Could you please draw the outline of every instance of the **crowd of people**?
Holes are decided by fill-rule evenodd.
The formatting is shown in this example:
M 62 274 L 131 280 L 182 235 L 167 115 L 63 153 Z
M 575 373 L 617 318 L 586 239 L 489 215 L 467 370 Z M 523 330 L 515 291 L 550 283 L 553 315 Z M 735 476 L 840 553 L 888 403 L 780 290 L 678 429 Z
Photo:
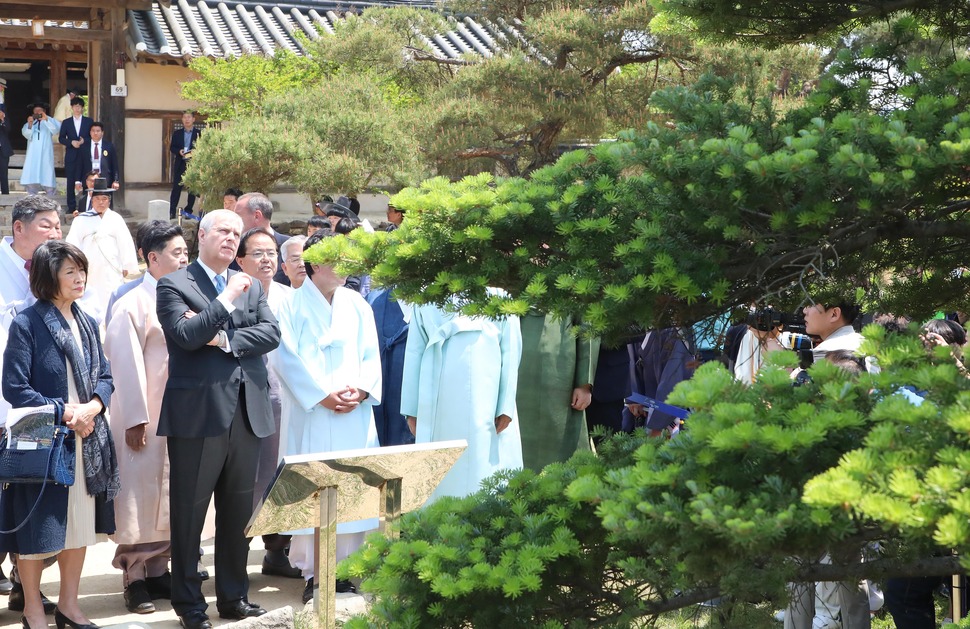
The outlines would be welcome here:
M 612 346 L 574 334 L 574 322 L 538 313 L 498 319 L 468 317 L 434 305 L 410 305 L 365 277 L 343 277 L 331 266 L 305 262 L 303 253 L 321 241 L 370 227 L 351 198 L 320 203 L 303 236 L 284 234 L 273 229 L 273 203 L 262 193 L 228 189 L 221 209 L 205 212 L 198 225 L 198 257 L 193 262 L 179 223 L 157 220 L 141 223 L 133 241 L 126 224 L 109 206 L 114 182 L 92 170 L 76 216 L 62 239 L 60 206 L 46 195 L 27 195 L 13 206 L 13 234 L 0 242 L 0 341 L 3 348 L 2 411 L 52 404 L 60 421 L 73 430 L 77 478 L 73 487 L 49 487 L 40 508 L 31 510 L 40 488 L 13 483 L 0 490 L 0 551 L 12 556 L 8 607 L 23 613 L 23 627 L 42 627 L 52 612 L 58 627 L 94 627 L 77 600 L 86 547 L 110 537 L 117 545 L 112 565 L 121 571 L 126 609 L 151 614 L 157 600 L 169 598 L 185 629 L 211 628 L 202 588 L 201 541 L 214 536 L 216 608 L 220 618 L 246 619 L 266 612 L 249 598 L 247 522 L 269 486 L 282 456 L 460 439 L 469 446 L 430 498 L 469 495 L 493 472 L 526 467 L 537 470 L 590 448 L 593 427 L 674 435 L 683 421 L 665 397 L 710 355 L 709 331 L 687 328 L 648 331 Z M 813 590 L 798 591 L 785 619 L 786 628 L 868 627 L 868 601 L 858 584 L 820 584 Z M 312 599 L 315 586 L 353 592 L 354 583 L 316 584 L 313 531 L 299 530 L 264 536 L 263 574 L 304 580 L 303 601 Z M 849 302 L 810 305 L 803 310 L 806 332 L 816 337 L 815 358 L 838 357 L 851 362 L 862 340 L 853 327 L 860 310 Z M 738 379 L 751 381 L 764 353 L 781 347 L 776 334 L 741 325 L 730 361 Z M 340 561 L 359 547 L 378 522 L 369 519 L 338 525 L 336 559 Z M 56 561 L 61 577 L 56 607 L 40 590 L 41 571 Z M 385 229 L 400 227 L 407 215 L 391 205 Z

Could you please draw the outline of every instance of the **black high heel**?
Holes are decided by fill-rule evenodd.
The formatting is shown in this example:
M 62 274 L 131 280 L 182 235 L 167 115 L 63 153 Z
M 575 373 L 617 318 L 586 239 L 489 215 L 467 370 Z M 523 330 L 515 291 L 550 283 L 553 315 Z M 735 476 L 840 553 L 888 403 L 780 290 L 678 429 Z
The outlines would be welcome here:
M 77 623 L 61 613 L 59 609 L 55 609 L 54 615 L 55 623 L 57 629 L 64 629 L 65 625 L 72 627 L 74 629 L 101 629 L 98 625 L 92 623 L 90 624 L 83 624 Z

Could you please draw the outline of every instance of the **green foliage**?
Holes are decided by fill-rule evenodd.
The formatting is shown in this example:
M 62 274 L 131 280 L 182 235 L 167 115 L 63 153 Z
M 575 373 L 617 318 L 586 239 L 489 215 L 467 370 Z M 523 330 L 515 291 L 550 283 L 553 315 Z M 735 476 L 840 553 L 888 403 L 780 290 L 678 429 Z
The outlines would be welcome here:
M 723 594 L 728 627 L 769 626 L 771 612 L 785 604 L 785 582 L 795 579 L 811 580 L 812 559 L 826 552 L 857 553 L 868 541 L 881 540 L 893 574 L 905 574 L 909 561 L 951 548 L 962 554 L 970 549 L 966 492 L 970 489 L 969 422 L 970 383 L 945 348 L 930 357 L 915 334 L 889 336 L 870 325 L 865 349 L 883 367 L 880 373 L 854 376 L 823 360 L 810 367 L 811 382 L 794 388 L 788 371 L 795 354 L 775 353 L 752 387 L 740 383 L 719 363 L 704 364 L 692 379 L 677 386 L 668 402 L 693 409 L 685 431 L 670 440 L 622 435 L 607 443 L 598 456 L 583 452 L 536 475 L 529 471 L 498 475 L 474 496 L 439 501 L 402 519 L 401 541 L 391 542 L 377 535 L 338 568 L 342 577 L 364 577 L 363 587 L 378 597 L 368 617 L 354 620 L 353 627 L 460 626 L 643 626 L 666 612 Z M 919 407 L 899 392 L 908 385 L 931 391 Z
M 676 24 L 682 33 L 692 32 L 711 39 L 744 42 L 768 47 L 794 42 L 817 41 L 830 44 L 838 34 L 909 14 L 931 27 L 944 38 L 962 38 L 967 34 L 968 16 L 964 5 L 946 0 L 886 0 L 864 1 L 851 0 L 821 4 L 804 2 L 800 0 L 743 0 L 727 3 L 716 0 L 672 0 L 662 3 L 665 24 Z
M 184 99 L 200 102 L 199 112 L 212 121 L 239 119 L 260 115 L 267 98 L 316 82 L 321 75 L 322 70 L 319 64 L 312 60 L 287 51 L 280 51 L 273 57 L 252 54 L 226 59 L 215 59 L 207 57 L 198 57 L 189 62 L 189 68 L 199 77 L 181 84 L 181 92 Z
M 409 212 L 404 229 L 368 243 L 374 248 L 354 255 L 378 283 L 393 284 L 407 300 L 445 304 L 455 292 L 466 313 L 511 313 L 527 307 L 584 320 L 591 331 L 602 334 L 634 324 L 654 327 L 695 320 L 770 296 L 777 305 L 795 305 L 814 293 L 862 290 L 865 306 L 920 315 L 966 306 L 968 278 L 949 271 L 963 266 L 970 227 L 965 214 L 970 141 L 965 59 L 944 66 L 918 63 L 916 75 L 900 74 L 894 100 L 906 106 L 883 112 L 872 110 L 873 84 L 847 85 L 834 78 L 824 80 L 805 102 L 782 115 L 767 98 L 752 106 L 737 98 L 737 82 L 707 74 L 694 88 L 675 87 L 655 93 L 649 104 L 668 121 L 621 134 L 616 142 L 565 154 L 554 164 L 533 172 L 529 179 L 474 176 L 455 183 L 436 178 L 396 195 L 395 203 Z M 511 294 L 506 301 L 484 291 L 484 286 L 500 286 Z M 449 288 L 455 277 L 464 279 L 460 292 Z M 849 72 L 852 55 L 834 71 Z
M 623 440 L 606 447 L 603 458 L 583 452 L 564 464 L 550 465 L 538 476 L 529 470 L 496 475 L 477 493 L 462 499 L 446 498 L 402 518 L 402 540 L 393 543 L 378 535 L 371 535 L 364 547 L 337 567 L 342 578 L 364 577 L 363 587 L 378 596 L 367 617 L 351 620 L 346 627 L 564 627 L 627 626 L 642 613 L 642 591 L 634 584 L 623 580 L 613 558 L 614 552 L 593 506 L 564 497 L 562 488 L 575 481 L 602 477 L 610 466 L 630 464 L 638 440 Z
M 622 129 L 662 118 L 664 113 L 643 105 L 657 88 L 693 82 L 715 60 L 718 74 L 744 76 L 744 88 L 735 95 L 749 100 L 786 90 L 775 86 L 812 80 L 818 69 L 818 54 L 807 48 L 752 54 L 739 48 L 699 48 L 688 38 L 675 34 L 652 35 L 643 30 L 655 14 L 650 0 L 604 2 L 525 3 L 521 6 L 487 3 L 465 7 L 477 15 L 507 25 L 513 15 L 522 15 L 516 33 L 498 37 L 503 54 L 486 58 L 440 59 L 427 38 L 456 28 L 456 19 L 437 12 L 404 8 L 373 8 L 335 23 L 335 32 L 304 43 L 308 57 L 280 54 L 273 58 L 249 56 L 228 60 L 199 59 L 191 64 L 200 77 L 183 85 L 183 96 L 202 102 L 201 110 L 212 119 L 245 123 L 248 118 L 281 116 L 312 128 L 319 140 L 310 142 L 306 158 L 279 177 L 311 196 L 333 191 L 354 192 L 375 188 L 395 190 L 418 182 L 428 171 L 454 178 L 485 171 L 526 176 L 555 160 L 564 142 L 595 142 Z M 241 164 L 206 171 L 230 181 L 258 170 L 259 163 Z M 196 189 L 220 187 L 215 181 L 199 180 Z M 265 180 L 280 171 L 273 165 L 266 165 Z M 256 158 L 262 151 L 251 146 L 245 150 Z
M 284 120 L 267 117 L 250 117 L 209 129 L 201 135 L 183 179 L 184 185 L 208 199 L 221 199 L 224 190 L 230 187 L 239 187 L 246 190 L 269 190 L 279 181 L 289 175 L 297 165 L 309 159 L 310 136 Z

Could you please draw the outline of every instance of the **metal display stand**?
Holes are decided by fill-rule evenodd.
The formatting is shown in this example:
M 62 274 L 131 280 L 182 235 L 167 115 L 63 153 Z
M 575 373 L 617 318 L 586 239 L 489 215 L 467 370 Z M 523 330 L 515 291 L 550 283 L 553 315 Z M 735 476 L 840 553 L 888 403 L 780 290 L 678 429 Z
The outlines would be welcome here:
M 253 536 L 311 528 L 316 529 L 317 545 L 314 604 L 318 628 L 327 629 L 335 626 L 336 524 L 378 517 L 380 531 L 391 540 L 399 536 L 397 521 L 401 514 L 421 507 L 467 447 L 467 441 L 453 441 L 341 451 L 284 457 L 272 482 L 246 528 L 246 536 Z

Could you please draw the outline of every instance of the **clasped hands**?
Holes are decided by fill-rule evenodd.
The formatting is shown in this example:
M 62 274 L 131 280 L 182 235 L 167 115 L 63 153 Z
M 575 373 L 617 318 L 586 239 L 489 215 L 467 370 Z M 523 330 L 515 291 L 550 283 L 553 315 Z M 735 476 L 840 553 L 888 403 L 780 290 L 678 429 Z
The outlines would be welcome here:
M 95 397 L 89 402 L 81 404 L 73 403 L 65 404 L 63 416 L 63 420 L 66 426 L 77 433 L 80 437 L 84 438 L 92 433 L 94 428 L 94 422 L 97 415 L 102 412 L 104 407 L 99 398 Z
M 319 402 L 320 405 L 336 413 L 347 413 L 353 410 L 370 395 L 365 391 L 348 385 L 339 390 L 332 392 Z
M 496 434 L 499 434 L 505 430 L 511 423 L 511 417 L 503 414 L 496 417 L 494 421 L 496 430 Z M 416 435 L 416 424 L 417 418 L 413 416 L 407 416 L 406 419 L 409 429 L 412 435 Z

